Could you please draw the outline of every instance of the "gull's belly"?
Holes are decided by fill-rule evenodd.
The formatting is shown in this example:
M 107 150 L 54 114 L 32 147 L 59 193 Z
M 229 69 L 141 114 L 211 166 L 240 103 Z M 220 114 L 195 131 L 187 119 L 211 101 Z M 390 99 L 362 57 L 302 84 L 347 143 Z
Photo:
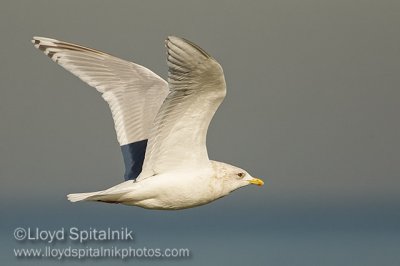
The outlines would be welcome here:
M 179 178 L 180 176 L 168 179 L 168 178 L 159 176 L 161 177 L 148 179 L 148 182 L 141 187 L 146 191 L 136 191 L 140 194 L 144 192 L 147 196 L 146 197 L 138 198 L 132 201 L 124 202 L 124 204 L 137 206 L 150 209 L 173 210 L 189 208 L 205 204 L 217 199 L 222 196 L 219 190 L 215 187 L 211 181 L 211 178 L 203 177 L 190 177 Z

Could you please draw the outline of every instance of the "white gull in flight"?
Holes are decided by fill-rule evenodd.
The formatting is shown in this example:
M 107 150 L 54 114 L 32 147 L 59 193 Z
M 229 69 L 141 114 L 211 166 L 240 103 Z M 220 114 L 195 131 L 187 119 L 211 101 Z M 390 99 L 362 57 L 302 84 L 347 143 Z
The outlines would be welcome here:
M 82 201 L 95 201 L 138 206 L 143 208 L 167 210 L 184 209 L 206 204 L 222 197 L 239 188 L 250 184 L 263 185 L 263 181 L 250 175 L 247 171 L 225 163 L 209 160 L 206 145 L 206 138 L 208 127 L 213 116 L 226 95 L 226 86 L 222 68 L 218 62 L 197 45 L 182 38 L 171 36 L 166 39 L 168 74 L 168 83 L 147 68 L 93 49 L 53 39 L 35 36 L 32 41 L 35 47 L 42 51 L 54 61 L 99 91 L 111 110 L 119 143 L 124 157 L 126 181 L 103 191 L 69 194 L 68 198 L 71 202 Z

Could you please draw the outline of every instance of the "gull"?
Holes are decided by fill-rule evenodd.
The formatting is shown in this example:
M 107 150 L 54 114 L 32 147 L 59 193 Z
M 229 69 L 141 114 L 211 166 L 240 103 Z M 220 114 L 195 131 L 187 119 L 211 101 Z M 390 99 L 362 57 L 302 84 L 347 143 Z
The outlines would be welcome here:
M 235 190 L 250 184 L 262 186 L 264 183 L 261 179 L 253 177 L 245 170 L 222 162 L 214 161 L 209 159 L 206 146 L 207 131 L 212 118 L 226 95 L 226 85 L 222 68 L 217 61 L 197 45 L 185 39 L 169 35 L 165 42 L 167 52 L 168 82 L 147 68 L 100 51 L 83 46 L 43 37 L 33 37 L 32 43 L 54 61 L 97 90 L 108 104 L 111 110 L 118 141 L 121 147 L 125 165 L 124 182 L 107 189 L 95 192 L 68 194 L 68 198 L 71 202 L 84 201 L 93 201 L 122 204 L 157 210 L 174 210 L 190 208 L 206 204 L 223 197 Z

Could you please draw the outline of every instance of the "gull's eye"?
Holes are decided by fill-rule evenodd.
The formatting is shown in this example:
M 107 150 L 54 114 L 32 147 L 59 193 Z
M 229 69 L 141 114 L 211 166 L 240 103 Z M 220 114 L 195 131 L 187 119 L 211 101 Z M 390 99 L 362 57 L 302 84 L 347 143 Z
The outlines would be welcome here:
M 237 174 L 238 176 L 238 177 L 242 178 L 246 175 L 245 174 L 241 172 Z

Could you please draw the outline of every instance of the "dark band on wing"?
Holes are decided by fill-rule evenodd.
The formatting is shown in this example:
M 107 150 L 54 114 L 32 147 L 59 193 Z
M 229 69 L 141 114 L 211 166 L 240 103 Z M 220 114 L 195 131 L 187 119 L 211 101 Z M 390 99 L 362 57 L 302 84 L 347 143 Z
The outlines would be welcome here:
M 124 179 L 127 180 L 132 180 L 137 178 L 141 172 L 144 160 L 147 143 L 148 139 L 124 145 L 121 146 L 121 149 L 123 156 L 125 166 L 125 170 Z

